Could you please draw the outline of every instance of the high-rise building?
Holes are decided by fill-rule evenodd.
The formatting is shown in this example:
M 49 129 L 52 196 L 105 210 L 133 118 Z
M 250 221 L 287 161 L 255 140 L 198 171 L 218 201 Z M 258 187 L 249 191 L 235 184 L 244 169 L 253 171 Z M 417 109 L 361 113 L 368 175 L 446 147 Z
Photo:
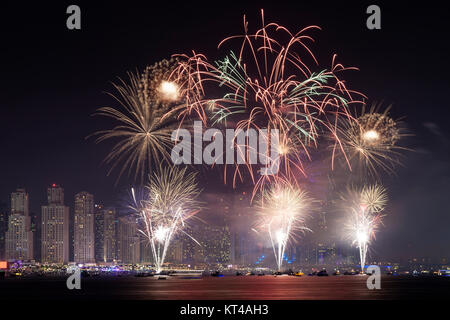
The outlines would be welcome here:
M 41 223 L 41 262 L 46 263 L 56 263 L 61 264 L 69 262 L 69 207 L 64 205 L 64 189 L 54 183 L 47 191 L 49 205 L 42 206 Z
M 95 262 L 94 249 L 94 198 L 92 194 L 83 191 L 75 195 L 74 218 L 74 261 L 77 263 L 91 263 Z
M 53 185 L 47 189 L 47 194 L 48 204 L 56 204 L 60 205 L 64 204 L 64 189 L 61 187 L 55 184 L 51 184 Z
M 230 234 L 228 226 L 217 226 L 205 225 L 202 229 L 202 233 L 201 242 L 203 251 L 204 261 L 209 264 L 223 264 L 231 262 L 231 243 Z
M 170 244 L 170 245 L 168 249 L 166 261 L 169 262 L 176 264 L 179 264 L 183 262 L 183 239 L 173 239 Z
M 95 260 L 98 262 L 103 262 L 104 254 L 104 222 L 103 209 L 103 205 L 99 204 L 95 204 L 94 207 L 94 231 L 95 241 L 94 248 Z
M 5 204 L 4 203 L 0 203 L 0 260 L 4 260 L 5 258 L 5 238 L 8 225 L 8 211 Z
M 33 234 L 33 239 L 34 249 L 33 247 L 34 255 L 34 260 L 39 261 L 41 257 L 41 214 L 40 212 L 36 213 L 30 212 L 31 222 L 31 230 Z
M 123 216 L 118 219 L 118 260 L 125 264 L 136 264 L 140 262 L 140 243 L 141 238 L 137 226 L 136 219 L 131 216 Z
M 33 235 L 31 229 L 31 218 L 29 214 L 29 200 L 28 195 L 24 189 L 17 189 L 17 191 L 11 194 L 11 214 L 8 220 L 8 230 L 5 235 L 5 252 L 6 259 L 13 260 L 30 260 L 34 259 L 33 252 Z
M 96 205 L 95 212 L 95 260 L 98 262 L 113 262 L 116 258 L 116 227 L 117 223 L 116 212 L 115 208 L 104 208 L 100 205 Z
M 148 264 L 152 264 L 154 259 L 153 258 L 152 250 L 151 245 L 148 238 L 144 234 L 140 233 L 141 240 L 140 243 L 140 253 L 141 263 Z

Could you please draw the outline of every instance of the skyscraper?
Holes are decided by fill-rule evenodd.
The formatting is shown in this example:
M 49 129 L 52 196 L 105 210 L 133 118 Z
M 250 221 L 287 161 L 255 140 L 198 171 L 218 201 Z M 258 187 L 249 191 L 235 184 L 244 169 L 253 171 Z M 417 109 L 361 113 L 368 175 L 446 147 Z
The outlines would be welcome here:
M 94 207 L 94 238 L 95 236 L 94 253 L 96 262 L 103 262 L 104 256 L 104 222 L 103 209 L 103 205 L 99 204 L 95 204 Z
M 116 258 L 116 227 L 117 223 L 116 214 L 115 208 L 104 208 L 100 205 L 96 205 L 95 218 L 95 260 L 98 262 L 113 262 Z
M 5 237 L 8 225 L 8 211 L 5 204 L 4 203 L 0 203 L 0 260 L 4 260 L 5 258 Z
M 29 214 L 29 202 L 28 195 L 24 189 L 17 189 L 17 191 L 11 194 L 11 214 L 8 221 L 8 230 L 5 236 L 5 243 L 6 259 L 23 260 L 33 260 L 33 235 L 31 229 L 31 218 Z
M 94 249 L 94 199 L 93 195 L 86 192 L 81 192 L 75 195 L 74 218 L 74 261 L 77 263 L 91 263 L 95 262 Z
M 69 207 L 64 206 L 64 189 L 54 183 L 47 191 L 48 199 L 48 205 L 42 206 L 41 227 L 41 262 L 46 263 L 67 263 L 69 259 Z
M 230 234 L 228 226 L 219 226 L 205 225 L 202 229 L 202 236 L 200 242 L 202 246 L 204 261 L 209 264 L 223 264 L 231 262 L 231 245 Z
M 51 184 L 53 185 L 47 189 L 47 192 L 48 204 L 58 204 L 60 205 L 64 203 L 64 189 L 55 184 Z
M 118 218 L 118 258 L 122 263 L 129 264 L 136 264 L 140 262 L 140 242 L 141 238 L 139 234 L 137 226 L 136 219 L 130 216 L 126 216 Z
M 171 263 L 178 264 L 182 263 L 183 261 L 183 252 L 184 254 L 183 247 L 183 239 L 181 238 L 175 238 L 177 239 L 173 239 L 169 246 L 168 251 L 166 257 L 166 261 Z

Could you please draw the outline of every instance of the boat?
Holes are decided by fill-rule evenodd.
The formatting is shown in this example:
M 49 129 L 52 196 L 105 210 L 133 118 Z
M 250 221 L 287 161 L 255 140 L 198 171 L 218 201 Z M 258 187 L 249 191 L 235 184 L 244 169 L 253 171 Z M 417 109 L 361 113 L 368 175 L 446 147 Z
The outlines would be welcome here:
M 356 275 L 357 273 L 356 272 L 352 270 L 353 271 L 346 271 L 345 270 L 344 275 Z
M 328 276 L 328 274 L 326 270 L 324 269 L 320 271 L 317 273 L 317 276 Z
M 218 271 L 214 271 L 216 272 L 211 273 L 211 276 L 216 277 L 223 277 L 225 276 Z

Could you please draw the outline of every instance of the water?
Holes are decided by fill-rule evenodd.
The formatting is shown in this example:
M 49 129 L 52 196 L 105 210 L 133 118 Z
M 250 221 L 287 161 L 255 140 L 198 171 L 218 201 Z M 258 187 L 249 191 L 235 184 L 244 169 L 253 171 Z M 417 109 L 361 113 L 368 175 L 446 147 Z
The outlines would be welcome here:
M 204 277 L 200 279 L 183 279 L 175 277 L 165 280 L 158 280 L 152 277 L 142 278 L 128 276 L 126 277 L 94 277 L 82 278 L 81 285 L 81 290 L 70 290 L 66 289 L 66 278 L 13 278 L 0 280 L 0 299 L 45 299 L 60 299 L 64 300 L 81 299 L 93 300 L 97 299 L 108 300 L 114 299 L 137 300 L 152 300 L 156 299 L 173 300 L 318 300 L 322 299 L 345 300 L 373 299 L 379 300 L 416 299 L 445 299 L 450 291 L 450 277 L 419 277 L 381 276 L 381 290 L 368 290 L 366 284 L 367 276 L 294 277 L 286 276 L 279 277 L 269 276 L 246 276 Z

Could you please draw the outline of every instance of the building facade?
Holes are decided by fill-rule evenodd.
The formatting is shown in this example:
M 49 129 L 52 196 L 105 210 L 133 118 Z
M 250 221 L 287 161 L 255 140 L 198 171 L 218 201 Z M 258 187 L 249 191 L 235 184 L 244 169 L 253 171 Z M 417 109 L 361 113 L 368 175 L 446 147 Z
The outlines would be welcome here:
M 8 215 L 9 217 L 8 211 L 3 203 L 0 203 L 0 260 L 4 260 L 5 258 L 5 238 L 8 226 Z
M 47 189 L 48 201 L 48 205 L 42 206 L 41 211 L 41 263 L 52 263 L 63 264 L 69 262 L 69 207 L 64 205 L 64 190 L 59 186 L 54 184 Z
M 124 264 L 136 264 L 140 263 L 140 246 L 141 238 L 137 226 L 136 219 L 130 216 L 124 216 L 119 218 L 118 219 L 118 248 L 117 252 L 119 261 Z
M 95 260 L 98 262 L 114 262 L 117 258 L 116 254 L 117 248 L 117 221 L 116 212 L 115 208 L 104 208 L 100 205 L 96 205 L 95 214 Z
M 8 220 L 8 230 L 5 235 L 5 257 L 9 260 L 34 260 L 33 247 L 33 234 L 31 230 L 31 218 L 29 212 L 29 200 L 28 195 L 24 189 L 17 189 L 17 191 L 11 194 L 11 213 Z
M 95 263 L 94 247 L 95 243 L 94 232 L 94 199 L 93 195 L 87 192 L 81 192 L 75 195 L 74 218 L 74 261 L 77 263 Z

